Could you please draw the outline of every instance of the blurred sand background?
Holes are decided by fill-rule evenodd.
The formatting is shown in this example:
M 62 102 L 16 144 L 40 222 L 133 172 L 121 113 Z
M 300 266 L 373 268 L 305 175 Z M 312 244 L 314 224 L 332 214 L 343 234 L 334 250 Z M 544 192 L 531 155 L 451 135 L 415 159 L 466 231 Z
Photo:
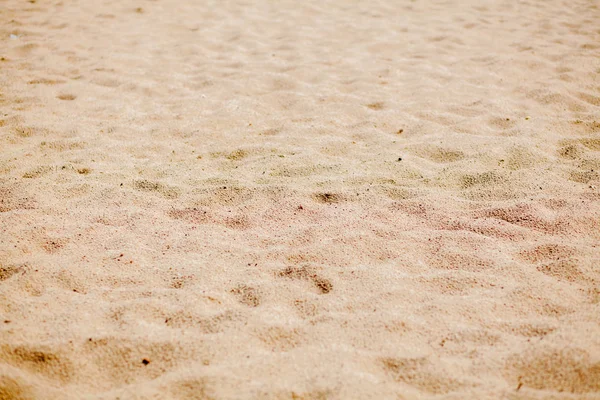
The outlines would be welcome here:
M 166 1 L 1 0 L 0 11 L 0 399 L 419 399 L 600 399 L 600 4 L 595 1 Z

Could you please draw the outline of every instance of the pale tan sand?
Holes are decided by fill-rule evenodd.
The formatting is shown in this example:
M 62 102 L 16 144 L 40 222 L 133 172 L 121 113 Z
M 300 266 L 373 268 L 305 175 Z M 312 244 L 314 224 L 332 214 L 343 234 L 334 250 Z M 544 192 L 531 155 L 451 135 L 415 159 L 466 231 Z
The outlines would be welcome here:
M 597 1 L 198 1 L 3 1 L 0 5 L 0 399 L 379 399 L 398 398 L 491 399 L 600 398 L 600 78 L 600 7 Z

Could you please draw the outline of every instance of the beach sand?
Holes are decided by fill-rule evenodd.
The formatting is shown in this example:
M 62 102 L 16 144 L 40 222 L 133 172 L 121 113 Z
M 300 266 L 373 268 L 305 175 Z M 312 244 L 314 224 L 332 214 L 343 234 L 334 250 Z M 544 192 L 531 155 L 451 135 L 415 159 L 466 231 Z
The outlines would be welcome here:
M 600 4 L 595 1 L 165 1 L 3 0 L 0 4 L 0 400 L 9 399 L 599 399 L 600 390 Z

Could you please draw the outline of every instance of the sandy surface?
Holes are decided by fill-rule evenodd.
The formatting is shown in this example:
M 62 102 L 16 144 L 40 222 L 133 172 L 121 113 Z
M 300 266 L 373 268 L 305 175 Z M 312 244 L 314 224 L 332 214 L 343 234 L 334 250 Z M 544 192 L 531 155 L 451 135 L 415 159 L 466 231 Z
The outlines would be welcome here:
M 165 1 L 1 0 L 0 11 L 0 399 L 285 399 L 418 398 L 599 399 L 600 392 L 600 5 L 594 1 Z

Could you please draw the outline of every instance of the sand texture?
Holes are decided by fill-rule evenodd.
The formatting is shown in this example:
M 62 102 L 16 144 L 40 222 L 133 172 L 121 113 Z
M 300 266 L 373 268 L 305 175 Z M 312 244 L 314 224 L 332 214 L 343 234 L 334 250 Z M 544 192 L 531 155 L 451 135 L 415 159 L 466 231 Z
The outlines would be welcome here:
M 333 1 L 0 0 L 0 399 L 600 399 L 600 2 L 593 0 Z

